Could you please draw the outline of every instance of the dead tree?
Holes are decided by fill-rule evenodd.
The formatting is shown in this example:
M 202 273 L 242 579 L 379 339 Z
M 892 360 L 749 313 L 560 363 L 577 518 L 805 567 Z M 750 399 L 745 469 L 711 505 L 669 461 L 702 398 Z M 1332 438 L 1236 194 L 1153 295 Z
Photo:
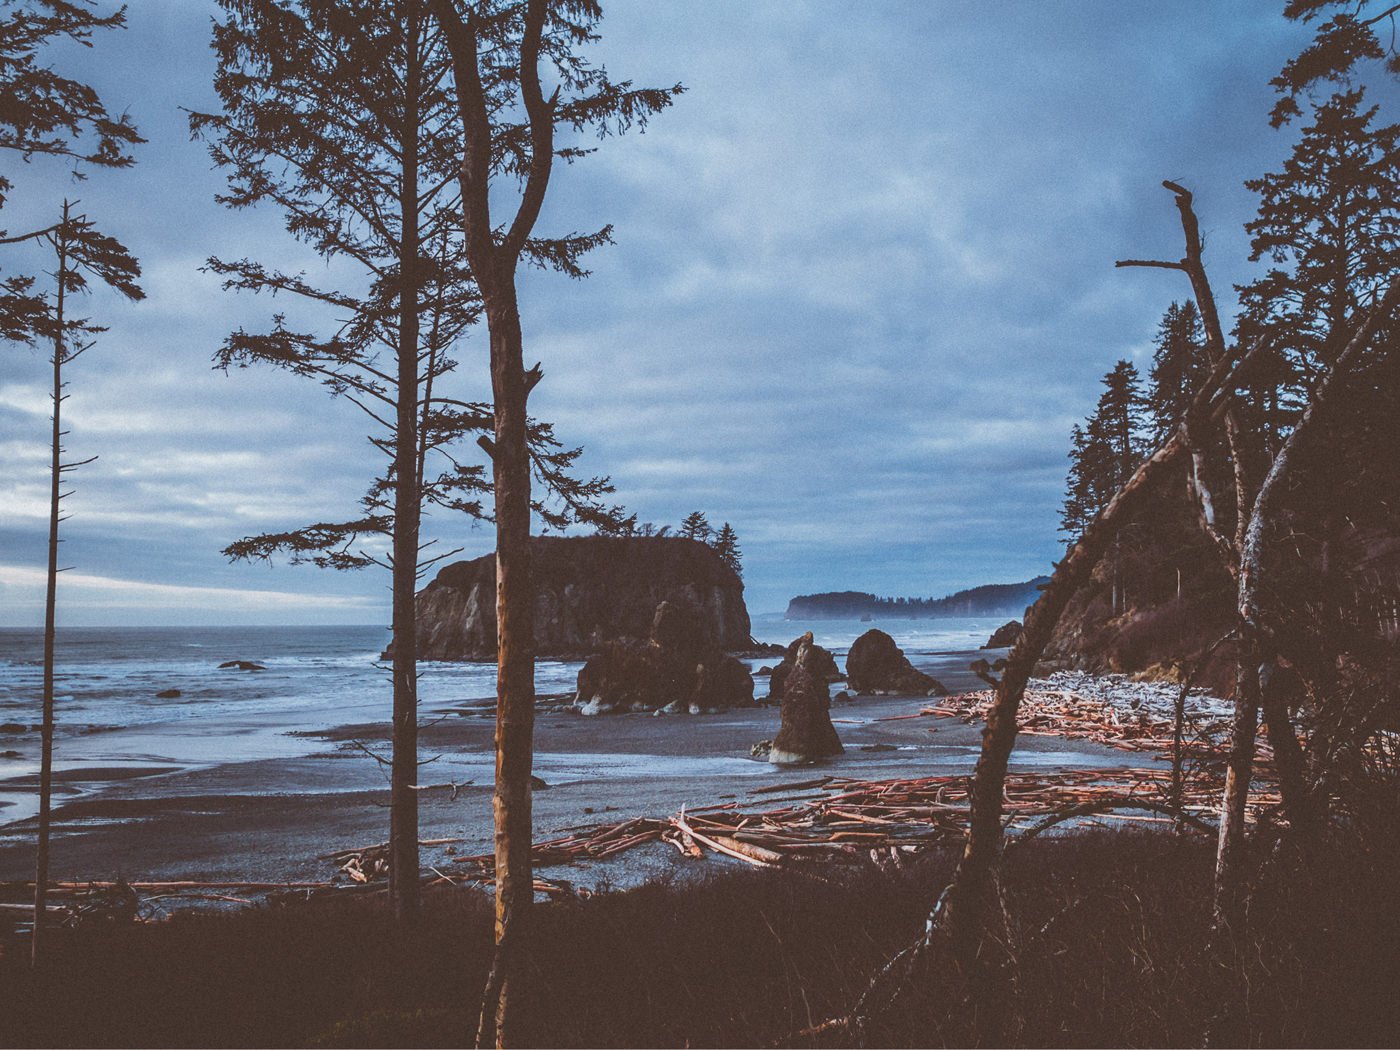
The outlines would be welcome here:
M 1085 529 L 1064 560 L 1059 563 L 1025 618 L 1023 632 L 1006 659 L 982 737 L 982 747 L 972 783 L 970 822 L 963 853 L 953 879 L 930 914 L 924 935 L 881 971 L 849 1014 L 816 1027 L 824 1031 L 837 1026 L 860 1037 L 869 1021 L 905 986 L 917 966 L 942 950 L 965 977 L 979 1017 L 980 1034 L 991 1046 L 1003 1042 L 1015 966 L 1000 897 L 1000 870 L 1003 851 L 1003 795 L 1009 761 L 1015 743 L 1019 710 L 1029 678 L 1070 599 L 1089 577 L 1122 525 L 1141 509 L 1157 482 L 1191 451 L 1190 432 L 1218 423 L 1228 408 L 1239 373 L 1251 358 L 1246 353 L 1239 362 L 1223 360 L 1214 368 L 1174 432 L 1141 464 Z
M 1262 554 L 1276 514 L 1275 503 L 1297 445 L 1314 426 L 1315 409 L 1337 377 L 1345 374 L 1393 305 L 1388 296 L 1349 341 L 1346 350 L 1311 397 L 1302 420 L 1270 466 L 1257 491 L 1252 490 L 1246 463 L 1248 455 L 1234 411 L 1227 409 L 1223 417 L 1228 457 L 1234 473 L 1236 518 L 1233 541 L 1219 530 L 1214 511 L 1215 501 L 1205 482 L 1209 447 L 1197 433 L 1192 444 L 1193 488 L 1202 529 L 1211 537 L 1222 562 L 1236 581 L 1239 619 L 1237 626 L 1236 694 L 1226 786 L 1222 802 L 1215 891 L 1217 922 L 1238 924 L 1241 913 L 1238 864 L 1242 844 L 1245 807 L 1253 765 L 1257 727 L 1261 710 L 1275 757 L 1286 814 L 1293 826 L 1306 836 L 1314 820 L 1303 754 L 1284 701 L 1271 686 L 1279 658 L 1260 618 L 1259 576 Z M 1176 198 L 1186 242 L 1186 256 L 1179 262 L 1121 260 L 1117 266 L 1149 266 L 1181 270 L 1188 275 L 1205 328 L 1207 352 L 1213 365 L 1224 357 L 1223 337 L 1211 288 L 1202 261 L 1199 229 L 1190 192 L 1175 183 L 1163 182 Z
M 65 397 L 64 365 L 74 360 L 94 344 L 81 338 L 105 329 L 69 313 L 69 297 L 88 290 L 88 277 L 94 277 L 133 301 L 145 296 L 135 282 L 141 267 L 120 242 L 100 234 L 86 217 L 72 215 L 72 202 L 64 200 L 59 223 L 45 230 L 7 240 L 11 243 L 24 240 L 45 241 L 55 251 L 54 292 L 46 314 L 35 325 L 36 332 L 49 337 L 52 348 L 52 407 L 50 461 L 50 494 L 42 684 L 40 784 L 34 896 L 34 921 L 30 964 L 36 964 L 40 956 L 48 885 L 50 845 L 53 749 L 55 726 L 56 613 L 59 534 L 64 475 L 96 459 L 64 462 L 62 407 Z

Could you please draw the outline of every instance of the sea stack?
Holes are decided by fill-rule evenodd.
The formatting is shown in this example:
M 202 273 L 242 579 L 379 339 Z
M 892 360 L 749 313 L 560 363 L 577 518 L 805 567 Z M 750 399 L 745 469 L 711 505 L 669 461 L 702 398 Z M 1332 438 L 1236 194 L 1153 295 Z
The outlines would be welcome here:
M 815 645 L 812 633 L 808 631 L 797 643 L 797 649 L 793 664 L 784 681 L 780 713 L 781 725 L 768 756 L 770 763 L 782 765 L 800 764 L 843 753 L 844 749 L 831 722 L 829 711 L 830 701 L 828 681 L 821 665 L 820 654 L 825 652 Z

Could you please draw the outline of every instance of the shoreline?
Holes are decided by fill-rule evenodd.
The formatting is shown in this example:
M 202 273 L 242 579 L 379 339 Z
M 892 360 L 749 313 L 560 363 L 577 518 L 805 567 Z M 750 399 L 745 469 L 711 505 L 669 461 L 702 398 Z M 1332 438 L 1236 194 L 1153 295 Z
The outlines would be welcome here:
M 377 764 L 358 749 L 388 739 L 387 722 L 316 731 L 339 749 L 317 757 L 263 759 L 155 776 L 142 769 L 130 779 L 108 781 L 101 793 L 55 806 L 51 869 L 62 880 L 329 882 L 338 868 L 323 855 L 382 843 L 388 836 L 387 784 Z M 876 696 L 832 703 L 832 717 L 847 753 L 818 764 L 782 768 L 749 756 L 749 747 L 777 732 L 777 706 L 736 709 L 712 715 L 615 714 L 595 717 L 543 711 L 536 729 L 535 774 L 545 785 L 534 792 L 535 839 L 544 841 L 572 829 L 642 816 L 667 818 L 681 809 L 746 798 L 752 790 L 828 775 L 861 779 L 971 774 L 980 750 L 981 726 L 956 718 L 918 715 L 927 697 Z M 465 715 L 424 726 L 420 741 L 426 769 L 420 798 L 420 838 L 459 840 L 423 849 L 423 870 L 454 863 L 451 858 L 492 852 L 493 717 Z M 1140 764 L 1140 758 L 1086 742 L 1034 736 L 1017 745 L 1012 768 L 1042 770 L 1064 766 L 1110 769 Z M 572 871 L 579 883 L 629 885 L 686 867 L 673 849 L 628 852 Z M 33 820 L 0 829 L 0 882 L 32 879 Z

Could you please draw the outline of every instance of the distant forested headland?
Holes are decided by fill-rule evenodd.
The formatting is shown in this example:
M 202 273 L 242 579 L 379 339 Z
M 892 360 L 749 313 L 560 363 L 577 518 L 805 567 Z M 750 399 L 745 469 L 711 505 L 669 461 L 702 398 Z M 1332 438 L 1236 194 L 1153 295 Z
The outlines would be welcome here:
M 1036 600 L 1039 588 L 1050 578 L 1042 576 L 1022 583 L 986 585 L 961 591 L 942 598 L 886 598 L 863 592 L 829 592 L 796 597 L 791 600 L 785 614 L 785 619 L 850 619 L 868 616 L 872 618 L 932 618 L 962 616 L 1022 616 L 1026 608 Z

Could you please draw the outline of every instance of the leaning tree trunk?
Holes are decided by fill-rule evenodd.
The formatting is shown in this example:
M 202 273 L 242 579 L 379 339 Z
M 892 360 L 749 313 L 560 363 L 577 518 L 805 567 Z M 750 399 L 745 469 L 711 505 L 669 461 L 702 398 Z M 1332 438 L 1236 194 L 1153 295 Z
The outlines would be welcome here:
M 1094 520 L 1055 571 L 1027 615 L 1022 635 L 1008 656 L 985 727 L 971 794 L 971 815 L 963 856 L 939 911 L 931 917 L 926 944 L 939 929 L 947 936 L 955 958 L 968 977 L 973 996 L 984 999 L 977 1012 L 998 1024 L 1006 1020 L 1014 960 L 1006 943 L 1000 900 L 999 879 L 1003 844 L 1002 803 L 1007 768 L 1017 733 L 1016 719 L 1027 682 L 1070 598 L 1087 579 L 1120 528 L 1140 506 L 1173 463 L 1191 448 L 1190 434 L 1225 412 L 1243 361 L 1233 367 L 1223 360 L 1213 371 L 1175 432 L 1150 456 L 1144 460 Z M 1003 1030 L 994 1027 L 979 1033 L 994 1044 L 1002 1040 Z

